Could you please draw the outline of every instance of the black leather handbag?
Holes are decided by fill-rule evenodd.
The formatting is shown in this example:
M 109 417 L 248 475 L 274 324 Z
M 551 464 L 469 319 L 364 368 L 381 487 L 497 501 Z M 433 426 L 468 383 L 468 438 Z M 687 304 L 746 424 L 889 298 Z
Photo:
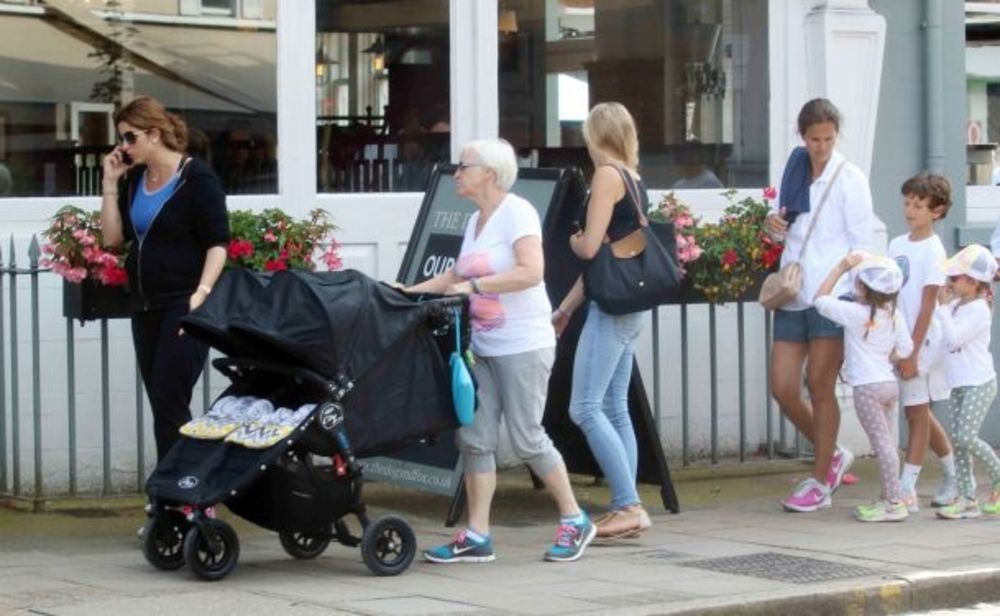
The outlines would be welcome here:
M 644 207 L 647 203 L 644 192 L 638 189 L 631 174 L 619 168 L 629 195 L 637 210 L 640 228 L 613 242 L 605 241 L 584 272 L 584 283 L 587 296 L 596 302 L 601 309 L 608 314 L 619 315 L 647 310 L 674 300 L 681 291 L 681 278 L 676 259 L 676 239 L 672 222 L 650 222 L 644 214 Z

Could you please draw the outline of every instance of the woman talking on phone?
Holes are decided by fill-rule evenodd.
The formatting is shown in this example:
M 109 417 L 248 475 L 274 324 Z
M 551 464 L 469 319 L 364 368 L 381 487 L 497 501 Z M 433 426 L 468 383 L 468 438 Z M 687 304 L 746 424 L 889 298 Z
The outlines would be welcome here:
M 132 100 L 114 115 L 119 144 L 103 160 L 101 221 L 105 246 L 129 245 L 126 266 L 133 301 L 132 334 L 140 371 L 151 405 L 158 461 L 163 458 L 177 439 L 180 427 L 191 419 L 190 404 L 193 388 L 206 361 L 208 346 L 182 333 L 179 320 L 204 302 L 224 267 L 229 236 L 225 196 L 219 179 L 204 162 L 184 155 L 188 132 L 185 123 L 154 98 L 143 96 Z

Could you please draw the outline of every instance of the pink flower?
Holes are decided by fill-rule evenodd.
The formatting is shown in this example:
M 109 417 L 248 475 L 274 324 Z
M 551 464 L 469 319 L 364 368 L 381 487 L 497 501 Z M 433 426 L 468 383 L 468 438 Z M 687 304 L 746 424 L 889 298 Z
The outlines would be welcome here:
M 74 268 L 68 268 L 63 276 L 72 283 L 80 283 L 87 277 L 87 270 L 82 267 L 78 267 Z
M 676 243 L 678 251 L 685 249 L 689 245 L 689 241 L 687 237 L 681 234 L 676 234 Z
M 772 186 L 768 186 L 763 189 L 763 198 L 767 200 L 774 200 L 777 196 L 777 192 L 776 188 Z
M 55 250 L 51 244 L 44 244 L 42 247 L 42 252 L 45 254 L 54 254 Z
M 78 229 L 72 232 L 75 239 L 76 239 L 84 246 L 90 246 L 95 244 L 95 240 L 93 236 L 87 231 L 83 229 Z
M 265 241 L 270 242 L 277 242 L 277 236 L 271 231 L 273 230 L 269 230 L 264 233 L 263 237 Z
M 109 286 L 121 286 L 127 284 L 127 272 L 122 268 L 115 266 L 110 266 L 102 269 L 99 273 L 99 278 L 102 284 Z
M 344 266 L 339 255 L 339 243 L 334 240 L 332 240 L 327 248 L 324 252 L 322 258 L 329 271 L 335 271 L 340 269 Z
M 682 214 L 673 219 L 675 228 L 686 228 L 692 226 L 694 222 L 692 217 L 688 214 Z

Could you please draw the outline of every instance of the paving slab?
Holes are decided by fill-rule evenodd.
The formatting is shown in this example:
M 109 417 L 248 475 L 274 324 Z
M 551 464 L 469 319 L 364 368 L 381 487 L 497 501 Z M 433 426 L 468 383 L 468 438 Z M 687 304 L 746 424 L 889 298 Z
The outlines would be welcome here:
M 502 475 L 495 505 L 492 533 L 497 547 L 496 563 L 442 565 L 417 561 L 400 577 L 376 577 L 366 569 L 358 549 L 334 544 L 316 560 L 296 561 L 285 555 L 275 535 L 222 512 L 241 538 L 239 567 L 223 581 L 205 584 L 186 571 L 166 572 L 153 569 L 143 559 L 134 533 L 144 518 L 136 506 L 102 507 L 102 516 L 85 515 L 79 506 L 37 514 L 0 508 L 0 614 L 69 616 L 197 613 L 255 615 L 302 614 L 384 616 L 430 614 L 483 616 L 597 614 L 643 615 L 648 614 L 888 614 L 996 601 L 1000 592 L 1000 520 L 940 521 L 929 507 L 902 524 L 862 524 L 853 520 L 851 510 L 878 494 L 877 473 L 870 459 L 857 463 L 858 484 L 840 489 L 831 509 L 811 515 L 781 512 L 780 500 L 808 470 L 808 465 L 783 463 L 786 473 L 748 474 L 745 468 L 677 473 L 682 512 L 673 516 L 655 508 L 657 490 L 643 485 L 642 496 L 652 509 L 654 527 L 640 538 L 593 544 L 581 560 L 573 563 L 546 563 L 540 557 L 553 538 L 555 523 L 552 504 L 521 471 Z M 449 499 L 375 484 L 366 491 L 374 514 L 393 510 L 412 523 L 421 548 L 447 541 L 454 530 L 442 526 Z M 607 499 L 607 489 L 585 478 L 573 477 L 582 505 L 596 514 Z M 925 472 L 923 494 L 925 502 L 934 485 L 933 473 Z

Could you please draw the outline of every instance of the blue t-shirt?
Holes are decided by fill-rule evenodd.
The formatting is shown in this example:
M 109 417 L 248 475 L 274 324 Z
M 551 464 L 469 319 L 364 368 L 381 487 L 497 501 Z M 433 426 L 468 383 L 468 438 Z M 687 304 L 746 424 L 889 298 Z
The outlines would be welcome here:
M 175 174 L 165 185 L 156 191 L 151 192 L 146 188 L 145 171 L 140 179 L 138 190 L 134 194 L 131 210 L 131 218 L 137 234 L 140 238 L 145 235 L 163 205 L 173 193 L 179 179 L 179 175 Z

